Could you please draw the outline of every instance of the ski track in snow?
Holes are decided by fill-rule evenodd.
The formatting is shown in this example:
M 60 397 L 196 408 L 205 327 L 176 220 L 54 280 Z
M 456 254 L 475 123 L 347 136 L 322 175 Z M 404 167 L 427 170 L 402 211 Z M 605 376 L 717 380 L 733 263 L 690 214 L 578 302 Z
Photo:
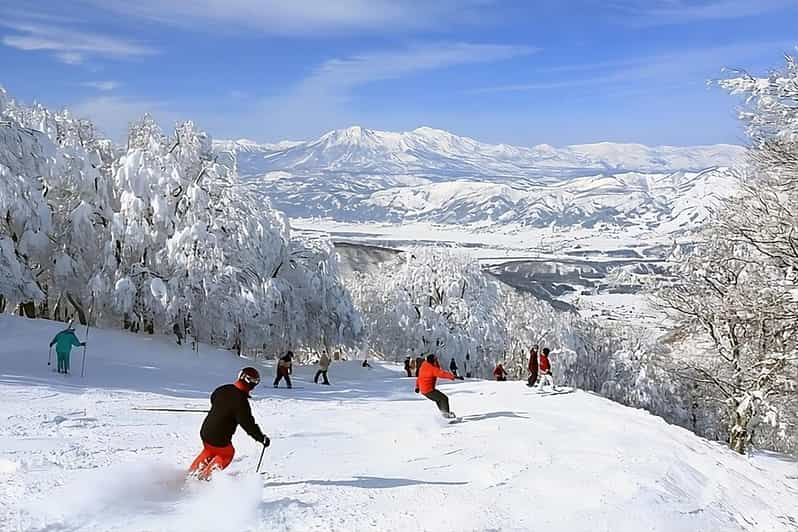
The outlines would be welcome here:
M 170 338 L 91 330 L 86 377 L 58 375 L 46 366 L 46 343 L 62 324 L 0 316 L 0 399 L 0 530 L 63 531 L 293 530 L 312 531 L 402 530 L 469 531 L 505 530 L 578 531 L 795 531 L 798 524 L 798 463 L 769 453 L 745 458 L 639 410 L 627 408 L 588 393 L 535 393 L 519 382 L 461 382 L 441 385 L 464 422 L 452 425 L 437 417 L 433 403 L 413 393 L 413 380 L 401 377 L 398 366 L 378 363 L 372 372 L 356 363 L 332 363 L 330 388 L 312 385 L 313 367 L 298 368 L 294 379 L 304 390 L 275 390 L 268 385 L 273 370 L 263 367 L 263 384 L 254 392 L 254 416 L 274 442 L 265 454 L 262 476 L 254 472 L 262 448 L 240 430 L 235 435 L 236 459 L 210 482 L 185 481 L 184 471 L 200 448 L 198 432 L 204 414 L 133 411 L 133 407 L 207 408 L 207 396 L 214 387 L 229 381 L 246 362 L 226 352 L 203 346 L 199 355 L 173 345 Z M 73 351 L 73 369 L 79 368 L 82 349 Z

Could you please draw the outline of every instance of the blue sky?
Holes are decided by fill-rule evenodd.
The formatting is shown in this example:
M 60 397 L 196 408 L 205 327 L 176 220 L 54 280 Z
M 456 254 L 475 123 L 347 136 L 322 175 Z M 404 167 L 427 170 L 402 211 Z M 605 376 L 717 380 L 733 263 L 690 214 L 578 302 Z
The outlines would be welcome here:
M 374 129 L 409 130 L 426 124 L 486 141 L 528 145 L 542 143 L 558 145 L 603 141 L 685 145 L 744 141 L 735 117 L 736 100 L 706 84 L 727 66 L 762 73 L 781 64 L 783 53 L 793 53 L 798 42 L 798 0 L 190 0 L 0 0 L 0 83 L 17 99 L 68 108 L 94 119 L 104 132 L 120 140 L 129 121 L 149 111 L 165 125 L 190 118 L 217 138 L 250 138 L 260 141 L 313 138 L 331 129 L 357 124 Z

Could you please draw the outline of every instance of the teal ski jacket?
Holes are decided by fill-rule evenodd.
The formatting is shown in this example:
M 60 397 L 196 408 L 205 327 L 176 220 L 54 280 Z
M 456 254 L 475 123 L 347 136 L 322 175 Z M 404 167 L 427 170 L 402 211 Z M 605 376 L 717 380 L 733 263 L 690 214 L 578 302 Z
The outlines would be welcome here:
M 78 339 L 75 334 L 73 329 L 68 329 L 58 333 L 53 339 L 50 344 L 50 348 L 55 344 L 57 353 L 69 353 L 72 347 L 84 345 Z

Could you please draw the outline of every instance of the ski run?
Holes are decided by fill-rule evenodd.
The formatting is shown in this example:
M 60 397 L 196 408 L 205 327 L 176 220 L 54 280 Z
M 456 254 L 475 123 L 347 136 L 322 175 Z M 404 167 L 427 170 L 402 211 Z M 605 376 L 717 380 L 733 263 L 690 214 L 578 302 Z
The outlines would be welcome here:
M 316 367 L 297 367 L 293 377 L 297 389 L 272 388 L 274 368 L 203 345 L 198 352 L 176 346 L 171 338 L 92 329 L 84 378 L 79 377 L 83 348 L 72 350 L 72 374 L 63 376 L 47 365 L 47 344 L 64 324 L 2 315 L 0 319 L 0 519 L 0 531 L 54 531 L 330 531 L 391 530 L 470 531 L 505 530 L 558 532 L 719 531 L 793 532 L 798 529 L 798 465 L 794 460 L 760 452 L 745 457 L 648 414 L 575 389 L 535 390 L 520 382 L 438 381 L 463 422 L 449 426 L 437 413 L 433 403 L 413 393 L 415 379 L 405 377 L 401 365 L 377 362 L 365 369 L 358 361 L 331 363 L 329 387 L 312 383 Z M 239 429 L 232 440 L 237 452 L 231 465 L 207 482 L 186 479 L 186 469 L 201 448 L 199 431 L 212 389 L 234 380 L 241 366 L 256 365 L 264 379 L 251 400 L 254 417 L 271 440 L 259 474 L 255 471 L 262 447 Z M 191 413 L 152 410 L 199 410 Z

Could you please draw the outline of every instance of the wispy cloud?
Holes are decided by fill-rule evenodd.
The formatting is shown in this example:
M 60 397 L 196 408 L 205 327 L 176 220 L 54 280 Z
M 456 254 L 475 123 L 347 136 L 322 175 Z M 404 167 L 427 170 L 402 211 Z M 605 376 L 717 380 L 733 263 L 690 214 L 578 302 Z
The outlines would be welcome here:
M 715 20 L 742 18 L 764 14 L 795 5 L 795 0 L 615 0 L 603 4 L 608 8 L 613 10 L 624 18 L 626 22 L 641 26 L 650 26 L 691 23 Z
M 97 90 L 106 92 L 115 90 L 117 88 L 121 85 L 119 82 L 107 80 L 105 81 L 91 81 L 83 82 L 81 85 L 85 87 L 92 88 Z
M 353 30 L 379 30 L 392 32 L 412 28 L 426 28 L 461 20 L 473 20 L 475 12 L 484 10 L 493 0 L 248 0 L 121 0 L 91 0 L 98 8 L 175 25 L 199 27 L 216 30 L 232 27 L 243 27 L 272 34 L 291 35 L 295 34 L 312 35 L 321 32 L 339 32 Z
M 68 64 L 81 64 L 89 57 L 124 58 L 136 56 L 151 55 L 157 53 L 155 49 L 146 45 L 117 37 L 67 28 L 59 25 L 27 21 L 0 20 L 0 25 L 11 31 L 2 36 L 0 42 L 7 46 L 26 51 L 44 51 L 52 53 L 59 60 Z
M 791 48 L 792 43 L 787 41 L 739 44 L 699 49 L 690 49 L 662 54 L 589 64 L 566 65 L 540 70 L 548 73 L 546 82 L 513 83 L 479 88 L 468 92 L 475 94 L 536 91 L 618 84 L 627 84 L 646 81 L 653 87 L 658 87 L 663 82 L 683 84 L 687 83 L 700 84 L 710 77 L 719 75 L 724 67 L 734 67 L 741 62 L 745 63 L 763 54 L 778 53 Z M 567 75 L 557 78 L 551 73 L 562 73 Z M 736 64 L 729 64 L 729 60 L 734 60 Z
M 439 43 L 414 46 L 398 50 L 373 52 L 346 58 L 331 59 L 323 63 L 306 78 L 286 93 L 262 102 L 263 115 L 271 122 L 279 123 L 288 129 L 288 135 L 303 136 L 309 132 L 291 129 L 291 124 L 307 121 L 319 125 L 323 128 L 329 128 L 348 122 L 342 116 L 355 88 L 376 82 L 402 78 L 426 72 L 470 64 L 494 62 L 535 53 L 540 50 L 534 47 L 492 44 L 452 43 Z

